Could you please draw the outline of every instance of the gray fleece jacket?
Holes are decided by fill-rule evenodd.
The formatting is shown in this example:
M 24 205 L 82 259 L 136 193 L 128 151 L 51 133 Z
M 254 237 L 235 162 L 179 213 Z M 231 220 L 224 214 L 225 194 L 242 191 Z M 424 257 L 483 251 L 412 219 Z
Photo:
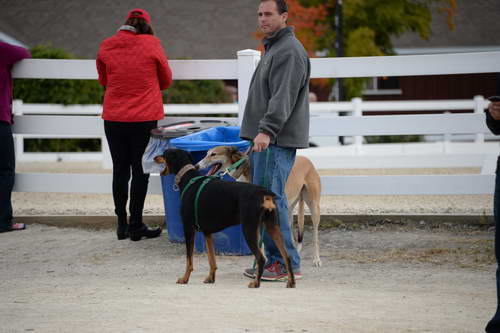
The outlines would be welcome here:
M 261 59 L 253 75 L 250 85 L 248 97 L 240 131 L 240 137 L 247 140 L 252 140 L 259 133 L 264 133 L 270 135 L 271 143 L 281 147 L 298 148 L 305 148 L 309 146 L 309 96 L 310 62 L 307 54 L 301 43 L 297 40 L 291 27 L 287 27 L 280 30 L 274 35 L 264 39 L 265 53 Z

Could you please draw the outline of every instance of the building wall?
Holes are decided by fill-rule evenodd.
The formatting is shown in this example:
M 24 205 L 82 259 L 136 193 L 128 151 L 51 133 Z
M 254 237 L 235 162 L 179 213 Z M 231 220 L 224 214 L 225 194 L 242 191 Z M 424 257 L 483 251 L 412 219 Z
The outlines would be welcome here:
M 257 1 L 241 0 L 151 0 L 145 1 L 127 0 L 0 0 L 0 31 L 11 36 L 30 47 L 42 44 L 49 44 L 55 47 L 62 48 L 79 58 L 94 59 L 100 43 L 103 39 L 113 35 L 124 22 L 128 11 L 134 8 L 143 8 L 150 13 L 155 34 L 160 38 L 168 56 L 172 59 L 234 59 L 238 50 L 258 47 L 259 42 L 253 35 L 257 28 Z
M 471 99 L 476 95 L 490 96 L 498 94 L 497 87 L 498 74 L 494 73 L 487 73 L 483 74 L 444 75 L 399 77 L 399 81 L 402 94 L 390 95 L 367 95 L 362 98 L 367 100 L 418 100 L 441 99 Z

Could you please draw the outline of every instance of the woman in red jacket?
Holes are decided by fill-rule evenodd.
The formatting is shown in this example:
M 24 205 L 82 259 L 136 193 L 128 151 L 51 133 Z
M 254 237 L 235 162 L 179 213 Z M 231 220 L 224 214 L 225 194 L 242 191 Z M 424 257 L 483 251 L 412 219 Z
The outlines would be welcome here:
M 151 129 L 157 127 L 157 121 L 163 118 L 164 114 L 161 90 L 167 89 L 172 81 L 172 73 L 160 42 L 150 25 L 150 15 L 143 9 L 134 9 L 129 12 L 125 23 L 114 36 L 106 39 L 101 43 L 96 62 L 100 84 L 106 88 L 103 106 L 104 127 L 113 162 L 113 195 L 116 214 L 118 218 L 117 233 L 118 239 L 125 239 L 130 235 L 130 240 L 137 241 L 143 237 L 150 238 L 160 236 L 161 228 L 151 229 L 142 223 L 142 213 L 150 174 L 144 174 L 141 162 L 142 156 L 148 143 Z M 127 212 L 126 208 L 129 189 L 128 184 L 132 174 L 129 209 L 130 213 L 129 226 L 127 222 Z

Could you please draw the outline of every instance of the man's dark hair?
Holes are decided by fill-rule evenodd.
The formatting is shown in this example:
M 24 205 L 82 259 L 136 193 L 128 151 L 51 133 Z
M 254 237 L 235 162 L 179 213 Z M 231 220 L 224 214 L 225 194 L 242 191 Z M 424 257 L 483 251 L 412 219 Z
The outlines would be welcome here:
M 273 1 L 276 3 L 278 12 L 280 14 L 284 14 L 282 13 L 288 12 L 288 6 L 286 2 L 286 0 L 261 0 L 261 2 L 269 1 Z

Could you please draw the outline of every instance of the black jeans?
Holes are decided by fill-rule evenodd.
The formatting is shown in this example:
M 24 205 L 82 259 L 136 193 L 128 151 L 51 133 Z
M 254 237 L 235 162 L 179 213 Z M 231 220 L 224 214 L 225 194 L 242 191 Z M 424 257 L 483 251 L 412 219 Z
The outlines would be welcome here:
M 104 121 L 105 133 L 109 146 L 113 163 L 113 196 L 115 207 L 115 213 L 121 219 L 125 219 L 127 215 L 126 207 L 128 198 L 129 186 L 129 181 L 132 174 L 132 179 L 130 189 L 130 200 L 129 207 L 131 223 L 142 223 L 142 214 L 149 181 L 149 174 L 144 174 L 142 166 L 142 157 L 150 138 L 150 131 L 157 126 L 157 121 L 139 122 L 120 122 Z
M 0 231 L 4 231 L 10 229 L 12 224 L 13 214 L 11 200 L 11 194 L 13 189 L 15 178 L 15 161 L 14 144 L 11 125 L 5 122 L 0 121 Z
M 487 325 L 486 332 L 491 333 L 496 332 L 500 332 L 500 272 L 499 268 L 500 256 L 500 195 L 500 171 L 497 166 L 495 185 L 494 202 L 495 235 L 495 254 L 497 262 L 496 279 L 497 306 L 496 313 Z

